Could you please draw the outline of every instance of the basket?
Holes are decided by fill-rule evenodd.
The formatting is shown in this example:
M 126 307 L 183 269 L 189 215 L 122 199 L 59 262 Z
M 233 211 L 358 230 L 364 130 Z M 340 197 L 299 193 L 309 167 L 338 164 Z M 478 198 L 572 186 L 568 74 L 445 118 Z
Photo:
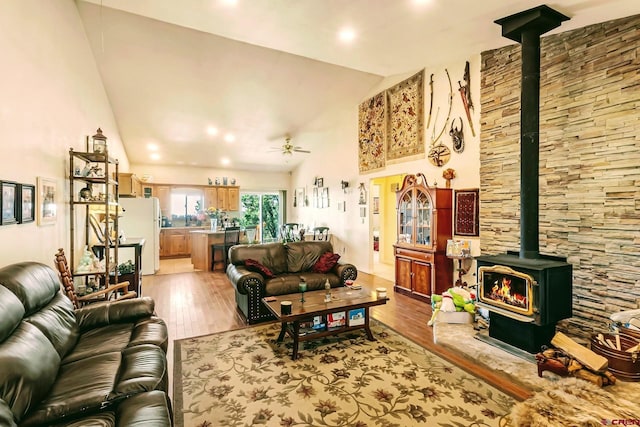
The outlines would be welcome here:
M 619 332 L 621 350 L 614 349 L 600 343 L 597 339 L 597 334 L 593 335 L 591 341 L 591 350 L 596 353 L 608 359 L 608 370 L 621 380 L 626 381 L 640 381 L 640 352 L 636 351 L 631 353 L 624 350 L 636 345 L 640 342 L 640 338 L 635 337 L 625 333 Z M 616 342 L 615 334 L 605 333 L 603 338 Z

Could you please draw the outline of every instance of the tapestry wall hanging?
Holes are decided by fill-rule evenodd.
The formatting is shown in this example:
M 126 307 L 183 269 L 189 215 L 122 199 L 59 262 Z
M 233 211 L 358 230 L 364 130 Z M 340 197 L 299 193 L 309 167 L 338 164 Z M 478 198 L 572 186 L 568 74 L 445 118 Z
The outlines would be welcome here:
M 385 96 L 384 92 L 382 92 L 360 104 L 358 113 L 359 139 L 359 149 L 358 153 L 359 159 L 359 173 L 366 173 L 385 168 L 385 125 L 386 119 Z
M 464 189 L 462 190 L 455 190 L 455 196 L 454 213 L 455 217 L 454 224 L 454 235 L 471 236 L 479 236 L 479 189 Z
M 386 91 L 388 104 L 387 127 L 386 156 L 387 160 L 393 160 L 425 154 L 425 146 L 423 140 L 424 94 L 424 69 L 413 76 L 399 83 Z

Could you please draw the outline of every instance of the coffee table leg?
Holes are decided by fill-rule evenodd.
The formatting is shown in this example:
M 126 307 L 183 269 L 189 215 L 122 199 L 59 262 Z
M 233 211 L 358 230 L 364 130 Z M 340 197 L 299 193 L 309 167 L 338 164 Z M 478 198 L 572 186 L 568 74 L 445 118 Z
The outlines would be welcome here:
M 370 329 L 369 322 L 370 317 L 369 316 L 369 307 L 365 307 L 365 329 L 367 336 L 368 340 L 372 341 L 376 341 Z
M 277 342 L 282 342 L 286 333 L 287 323 L 288 322 L 281 322 L 281 330 L 279 335 L 277 339 Z
M 300 324 L 297 320 L 293 322 L 293 349 L 292 360 L 296 360 L 298 355 L 299 337 L 299 332 Z

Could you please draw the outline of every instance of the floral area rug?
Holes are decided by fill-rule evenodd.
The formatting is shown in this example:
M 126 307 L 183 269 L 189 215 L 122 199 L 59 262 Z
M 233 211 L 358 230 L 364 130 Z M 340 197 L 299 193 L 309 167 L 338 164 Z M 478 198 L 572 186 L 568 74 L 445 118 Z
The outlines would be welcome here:
M 174 401 L 176 426 L 196 426 L 200 427 L 265 425 L 272 426 L 369 426 L 400 427 L 418 425 L 435 426 L 476 427 L 505 425 L 505 417 L 515 403 L 513 399 L 479 379 L 433 354 L 373 319 L 371 328 L 377 341 L 367 341 L 363 330 L 301 343 L 298 360 L 291 361 L 291 338 L 286 337 L 282 343 L 276 343 L 280 324 L 270 324 L 194 338 L 175 341 Z

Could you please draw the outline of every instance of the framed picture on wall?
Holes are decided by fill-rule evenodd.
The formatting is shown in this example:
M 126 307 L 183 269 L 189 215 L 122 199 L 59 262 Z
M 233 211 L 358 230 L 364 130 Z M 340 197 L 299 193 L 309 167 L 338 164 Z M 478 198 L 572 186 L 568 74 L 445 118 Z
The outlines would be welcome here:
M 35 219 L 35 186 L 30 184 L 20 184 L 19 189 L 20 198 L 19 207 L 19 222 L 24 223 L 33 222 Z
M 373 197 L 373 204 L 372 208 L 373 210 L 373 214 L 379 214 L 379 197 Z
M 454 235 L 469 236 L 479 236 L 479 189 L 462 189 L 460 190 L 455 190 L 454 217 Z
M 37 177 L 37 215 L 38 225 L 50 225 L 55 224 L 57 217 L 57 183 L 55 179 L 41 177 Z
M 14 182 L 4 181 L 0 181 L 0 205 L 2 208 L 2 214 L 0 218 L 0 225 L 6 225 L 18 223 L 17 203 L 18 189 L 18 184 Z

